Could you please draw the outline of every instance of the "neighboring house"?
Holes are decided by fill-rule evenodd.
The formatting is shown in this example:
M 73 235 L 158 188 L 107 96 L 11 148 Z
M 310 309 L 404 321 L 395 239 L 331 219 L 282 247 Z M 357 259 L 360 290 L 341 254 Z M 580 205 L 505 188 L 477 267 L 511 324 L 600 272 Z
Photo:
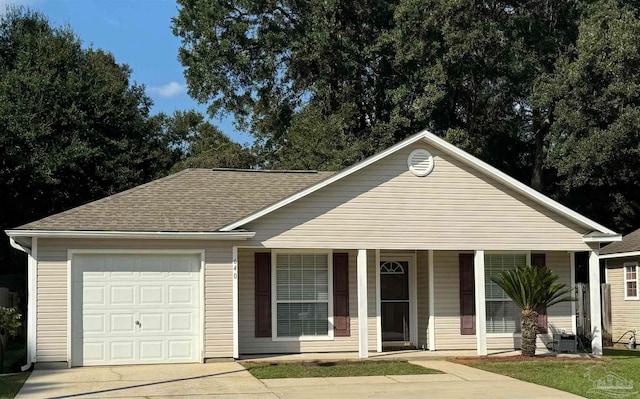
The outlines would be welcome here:
M 620 240 L 619 234 L 565 207 L 428 132 L 421 132 L 358 164 L 334 174 L 311 172 L 216 170 L 188 169 L 116 195 L 7 231 L 13 245 L 29 254 L 29 288 L 28 361 L 69 366 L 203 361 L 212 358 L 237 358 L 246 354 L 357 351 L 362 358 L 387 346 L 418 347 L 434 350 L 475 349 L 480 356 L 493 349 L 513 349 L 519 346 L 519 311 L 490 278 L 501 271 L 529 263 L 549 267 L 566 285 L 574 282 L 574 252 L 590 251 L 591 302 L 600 304 L 598 254 L 600 243 Z M 555 330 L 575 331 L 575 304 L 563 303 L 549 308 L 541 320 L 543 345 Z M 593 352 L 601 354 L 601 331 L 594 327 Z M 592 306 L 591 319 L 600 319 L 600 306 Z
M 623 237 L 622 241 L 612 243 L 602 248 L 600 258 L 605 259 L 606 271 L 606 282 L 610 284 L 611 294 L 611 330 L 613 342 L 617 341 L 626 333 L 635 329 L 640 334 L 640 270 L 639 266 L 640 256 L 640 229 L 639 229 Z M 628 343 L 631 334 L 626 334 L 620 343 Z

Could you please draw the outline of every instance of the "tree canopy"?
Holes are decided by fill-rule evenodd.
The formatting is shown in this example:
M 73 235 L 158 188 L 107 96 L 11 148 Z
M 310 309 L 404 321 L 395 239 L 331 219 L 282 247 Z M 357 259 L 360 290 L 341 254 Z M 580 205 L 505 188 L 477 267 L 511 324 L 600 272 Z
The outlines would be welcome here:
M 233 144 L 200 116 L 187 112 L 172 116 L 150 116 L 151 101 L 142 85 L 131 81 L 131 69 L 126 65 L 118 64 L 113 55 L 102 50 L 83 46 L 79 37 L 68 27 L 53 27 L 44 15 L 21 8 L 11 8 L 0 19 L 0 194 L 0 228 L 4 230 L 129 188 L 165 174 L 178 162 L 203 167 L 207 162 L 191 160 L 203 155 L 198 151 L 210 151 L 204 142 L 217 140 L 232 148 Z M 0 247 L 0 264 L 4 273 L 23 270 L 23 262 L 7 262 L 20 254 L 9 249 L 8 240 L 2 240 Z M 194 120 L 197 127 L 187 138 L 179 129 L 166 127 L 180 125 L 185 119 Z M 225 159 L 220 159 L 215 165 L 227 166 Z M 237 161 L 228 161 L 235 167 L 241 164 Z
M 319 1 L 179 0 L 179 12 L 173 23 L 174 33 L 183 41 L 178 55 L 185 68 L 190 95 L 209 106 L 210 115 L 233 113 L 239 126 L 250 131 L 257 139 L 256 154 L 261 165 L 277 168 L 310 168 L 334 170 L 351 164 L 425 127 L 522 181 L 601 222 L 624 232 L 640 224 L 639 193 L 634 189 L 640 182 L 637 153 L 640 148 L 638 80 L 640 76 L 638 4 L 630 1 L 540 1 L 405 0 Z

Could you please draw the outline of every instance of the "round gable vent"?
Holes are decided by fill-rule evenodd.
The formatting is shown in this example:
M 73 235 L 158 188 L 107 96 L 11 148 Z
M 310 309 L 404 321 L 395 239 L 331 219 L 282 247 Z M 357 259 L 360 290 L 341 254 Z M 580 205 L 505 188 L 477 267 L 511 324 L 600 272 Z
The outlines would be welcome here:
M 434 161 L 433 157 L 427 150 L 423 149 L 416 149 L 409 154 L 408 161 L 407 160 L 409 169 L 414 175 L 422 177 L 428 175 L 433 169 L 434 165 Z

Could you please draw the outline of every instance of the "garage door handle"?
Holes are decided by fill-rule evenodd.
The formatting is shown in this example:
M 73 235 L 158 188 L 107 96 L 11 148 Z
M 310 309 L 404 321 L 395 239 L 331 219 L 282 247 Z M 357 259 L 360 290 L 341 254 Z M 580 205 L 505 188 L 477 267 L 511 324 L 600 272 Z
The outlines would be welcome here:
M 135 321 L 135 323 L 137 326 L 141 326 L 141 325 L 140 321 Z

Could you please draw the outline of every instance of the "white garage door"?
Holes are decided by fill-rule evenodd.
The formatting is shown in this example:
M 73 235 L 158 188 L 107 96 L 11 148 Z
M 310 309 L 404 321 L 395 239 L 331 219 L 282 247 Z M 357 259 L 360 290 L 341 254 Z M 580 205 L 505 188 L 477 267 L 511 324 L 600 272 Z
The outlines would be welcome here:
M 72 366 L 193 362 L 200 361 L 201 336 L 200 309 L 200 260 L 198 255 L 154 255 L 82 254 L 73 256 L 72 281 Z

